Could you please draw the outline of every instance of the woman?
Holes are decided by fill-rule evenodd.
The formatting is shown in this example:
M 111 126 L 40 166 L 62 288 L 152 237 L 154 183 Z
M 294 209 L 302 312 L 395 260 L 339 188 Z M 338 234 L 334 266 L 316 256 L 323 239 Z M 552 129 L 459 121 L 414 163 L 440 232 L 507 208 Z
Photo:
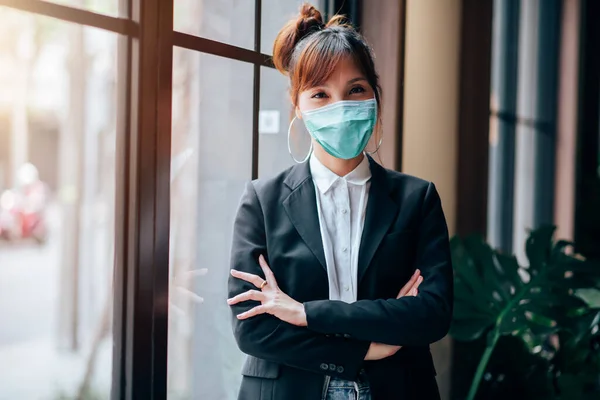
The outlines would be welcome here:
M 280 32 L 274 44 L 273 59 L 276 67 L 290 77 L 291 97 L 298 120 L 302 120 L 312 137 L 310 159 L 285 171 L 274 178 L 249 183 L 242 197 L 234 228 L 228 302 L 234 314 L 234 333 L 240 349 L 249 356 L 242 370 L 243 377 L 239 398 L 248 400 L 435 399 L 439 397 L 429 345 L 445 336 L 450 325 L 452 310 L 452 274 L 447 229 L 439 197 L 433 184 L 414 177 L 385 169 L 363 153 L 374 131 L 380 132 L 380 90 L 371 51 L 364 38 L 338 16 L 324 24 L 320 13 L 313 6 L 303 5 L 297 19 L 290 21 Z

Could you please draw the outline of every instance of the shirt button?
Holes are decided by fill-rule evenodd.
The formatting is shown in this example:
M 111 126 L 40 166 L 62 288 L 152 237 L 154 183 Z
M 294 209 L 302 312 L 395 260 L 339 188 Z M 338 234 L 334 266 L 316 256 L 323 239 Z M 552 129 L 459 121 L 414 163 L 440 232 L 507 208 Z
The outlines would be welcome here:
M 342 250 L 345 254 L 348 250 L 348 248 L 347 247 L 343 247 Z
M 346 214 L 347 213 L 347 209 L 342 209 L 341 212 L 342 214 Z
M 346 285 L 345 287 L 344 285 L 344 290 L 347 291 L 351 290 L 350 289 L 348 285 Z
M 337 372 L 340 373 L 340 374 L 344 372 L 344 368 L 342 366 L 338 366 L 337 368 Z
M 328 364 L 322 363 L 320 366 L 321 369 L 324 370 L 328 370 L 329 368 Z
M 330 363 L 329 368 L 331 371 L 335 371 L 336 370 L 336 366 L 335 364 L 331 364 Z

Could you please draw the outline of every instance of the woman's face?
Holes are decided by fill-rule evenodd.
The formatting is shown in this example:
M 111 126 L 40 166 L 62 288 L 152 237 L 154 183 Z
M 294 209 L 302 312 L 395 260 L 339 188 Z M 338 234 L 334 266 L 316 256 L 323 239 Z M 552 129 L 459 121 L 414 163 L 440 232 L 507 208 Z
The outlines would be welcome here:
M 332 103 L 345 100 L 367 100 L 375 97 L 374 91 L 368 83 L 365 76 L 353 60 L 349 57 L 344 57 L 338 64 L 336 68 L 329 78 L 320 85 L 305 90 L 299 93 L 296 111 L 296 116 L 301 119 L 301 112 L 310 110 L 325 106 Z

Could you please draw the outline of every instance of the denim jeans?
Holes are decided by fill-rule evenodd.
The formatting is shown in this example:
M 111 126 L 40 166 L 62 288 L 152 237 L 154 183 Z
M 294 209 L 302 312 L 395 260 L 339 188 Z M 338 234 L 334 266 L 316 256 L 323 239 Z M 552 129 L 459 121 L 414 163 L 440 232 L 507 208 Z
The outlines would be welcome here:
M 329 381 L 326 393 L 325 400 L 371 400 L 370 388 L 364 372 L 361 372 L 357 381 L 357 382 L 343 380 L 332 377 Z

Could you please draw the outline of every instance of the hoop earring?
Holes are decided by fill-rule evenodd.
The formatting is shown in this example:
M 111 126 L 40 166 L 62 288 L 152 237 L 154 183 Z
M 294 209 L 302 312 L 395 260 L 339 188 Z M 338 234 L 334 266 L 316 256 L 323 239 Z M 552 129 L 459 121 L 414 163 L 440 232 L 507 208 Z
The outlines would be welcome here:
M 291 129 L 294 122 L 297 118 L 295 115 L 294 117 L 290 123 L 288 130 L 287 145 L 288 143 L 288 151 L 290 155 L 295 162 L 299 164 L 306 162 L 312 154 L 313 148 L 312 139 L 311 142 L 310 148 L 308 152 L 308 153 L 304 159 L 300 161 L 295 158 L 292 152 L 291 147 L 290 139 L 291 135 Z
M 383 141 L 383 132 L 382 135 L 375 150 L 372 152 L 370 152 L 366 151 L 367 154 L 372 155 L 376 154 L 380 148 L 381 145 Z

